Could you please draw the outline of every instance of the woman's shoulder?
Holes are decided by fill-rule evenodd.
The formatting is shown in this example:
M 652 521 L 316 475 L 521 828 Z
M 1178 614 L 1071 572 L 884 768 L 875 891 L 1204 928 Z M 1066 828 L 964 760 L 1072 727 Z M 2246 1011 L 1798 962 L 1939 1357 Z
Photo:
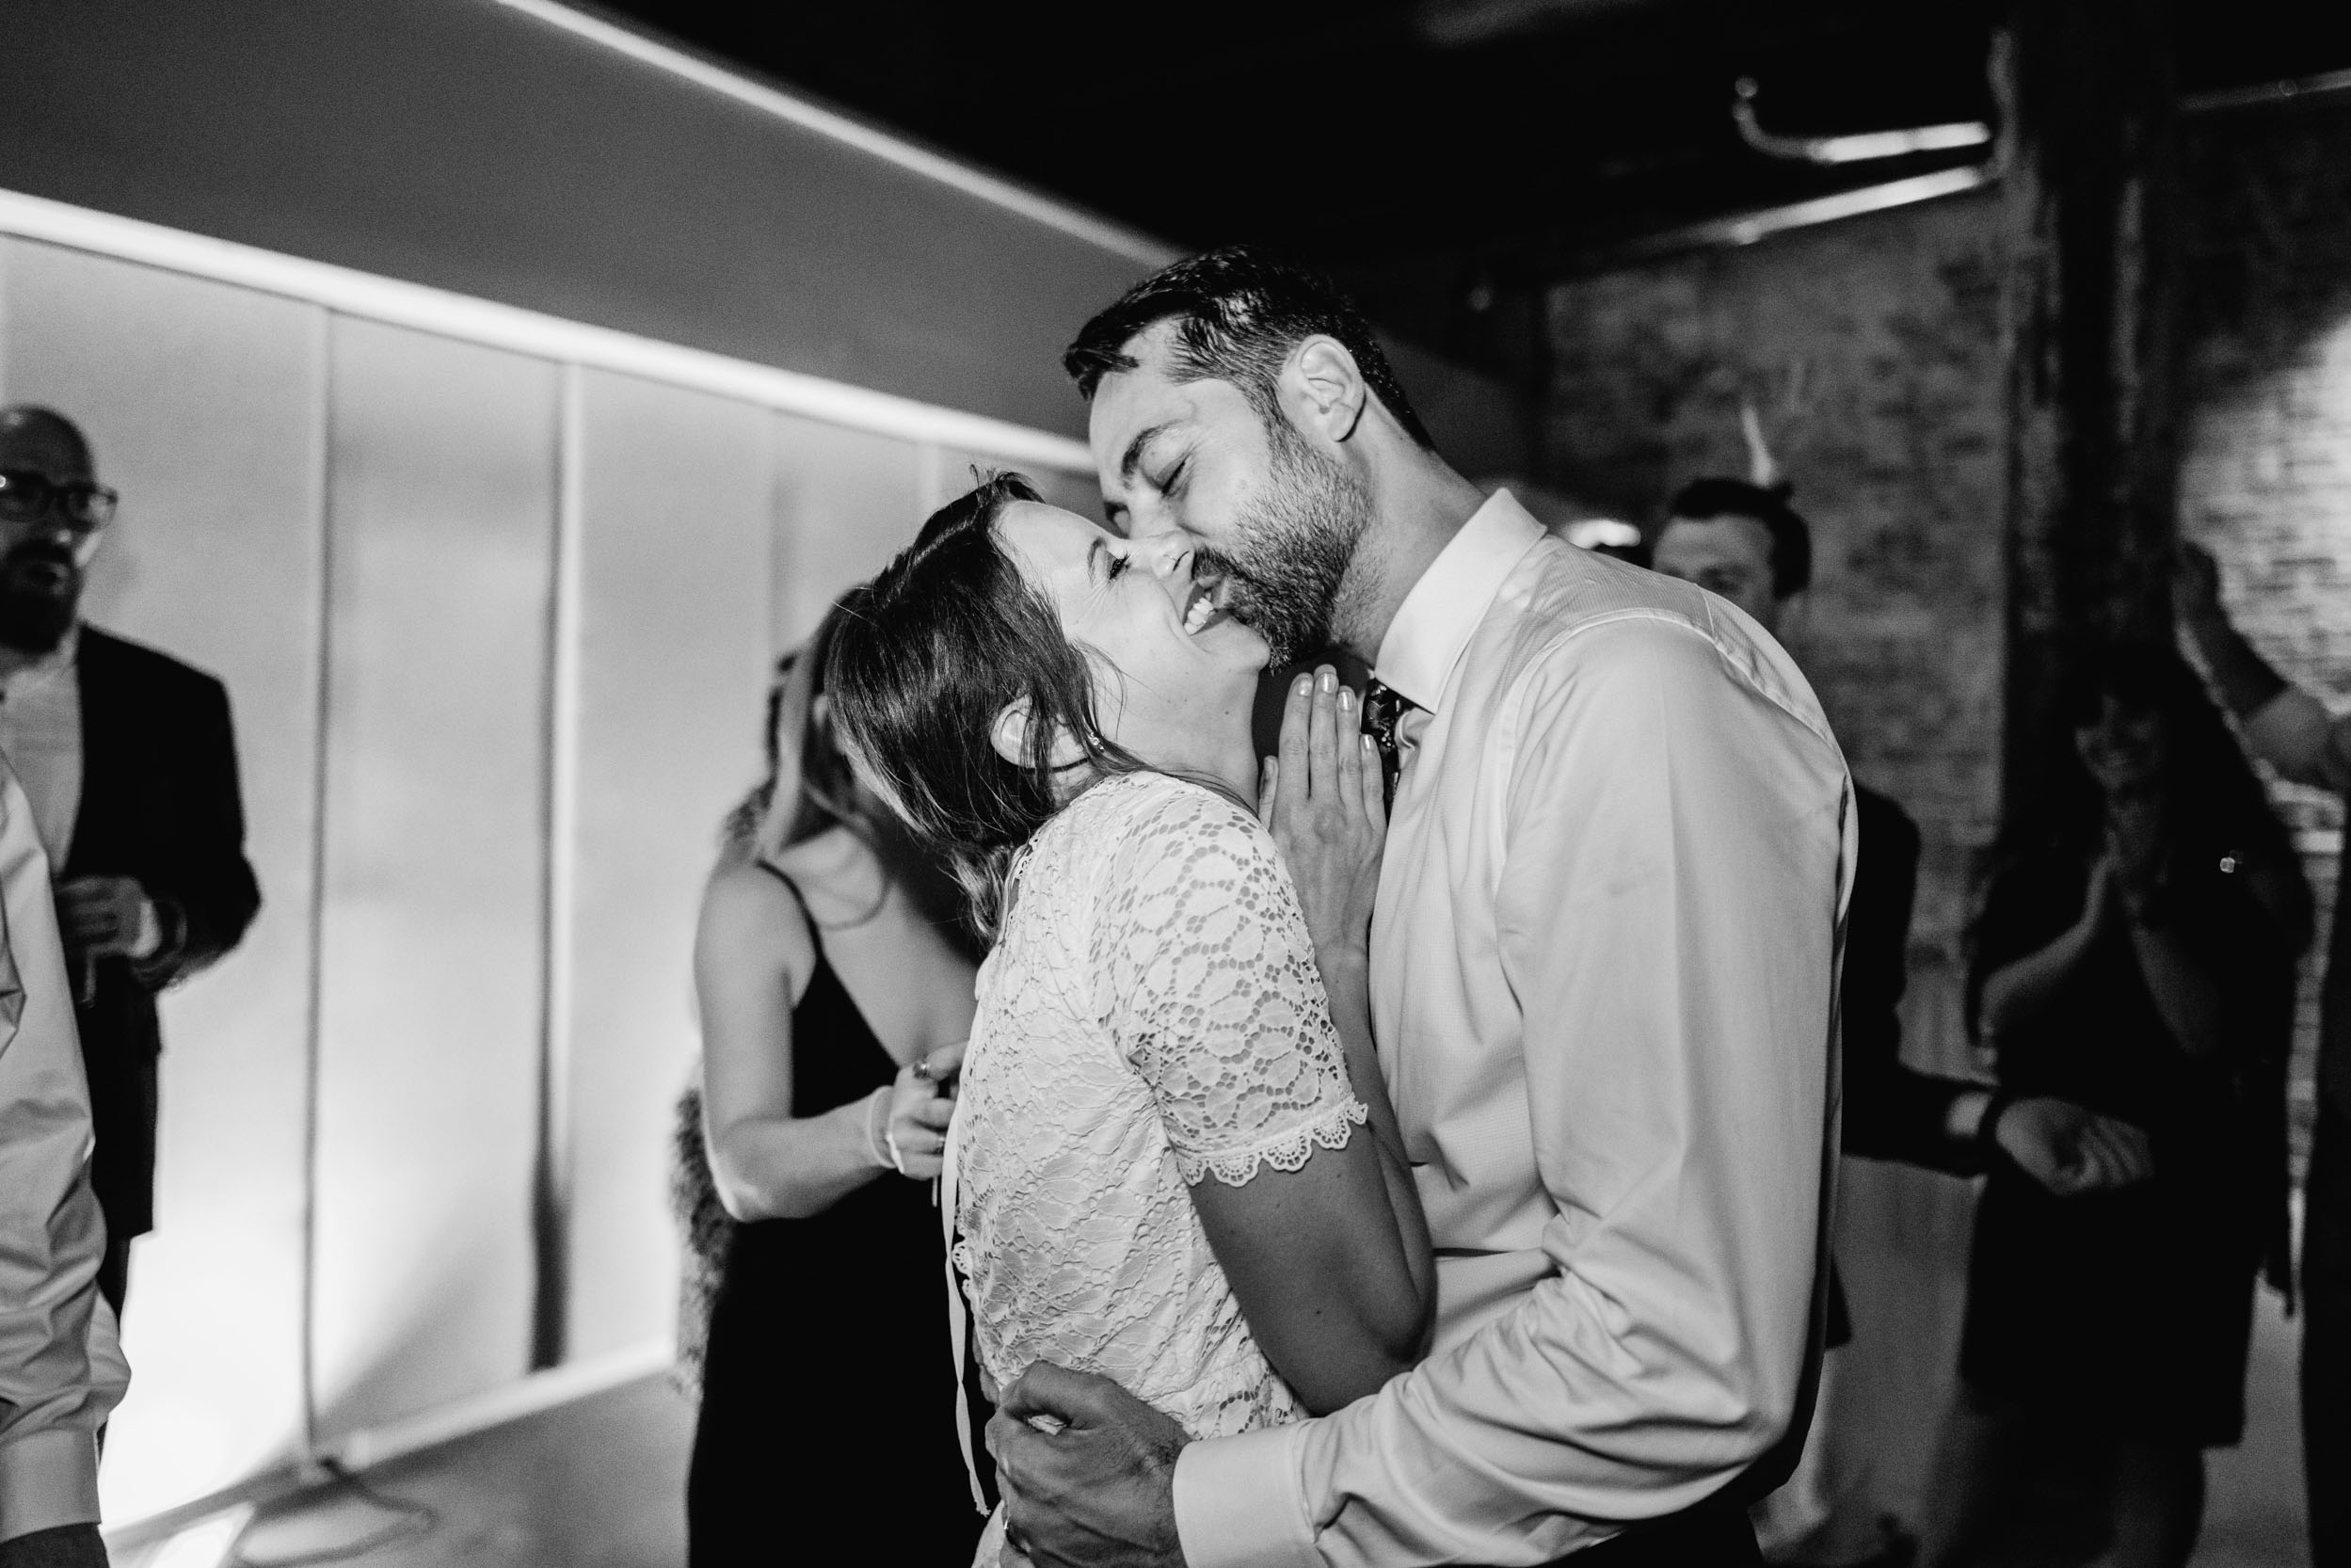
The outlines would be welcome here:
M 747 856 L 728 856 L 714 868 L 705 887 L 697 933 L 697 945 L 706 954 L 737 960 L 780 965 L 794 974 L 805 972 L 814 960 L 815 944 L 808 915 L 795 890 L 782 873 L 765 862 Z

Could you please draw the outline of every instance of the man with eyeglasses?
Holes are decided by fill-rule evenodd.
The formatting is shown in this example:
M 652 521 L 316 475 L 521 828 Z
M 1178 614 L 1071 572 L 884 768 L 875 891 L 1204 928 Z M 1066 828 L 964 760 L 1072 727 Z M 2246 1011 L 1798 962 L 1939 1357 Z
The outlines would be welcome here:
M 240 939 L 259 906 L 259 888 L 243 849 L 243 816 L 227 694 L 218 680 L 174 659 L 86 625 L 79 616 L 85 575 L 115 510 L 116 493 L 98 482 L 88 442 L 72 422 L 47 408 L 0 408 L 0 749 L 22 782 L 55 879 L 56 911 L 88 1076 L 95 1146 L 90 1174 L 108 1233 L 99 1288 L 119 1314 L 127 1289 L 130 1240 L 152 1227 L 160 1038 L 155 994 L 224 954 Z

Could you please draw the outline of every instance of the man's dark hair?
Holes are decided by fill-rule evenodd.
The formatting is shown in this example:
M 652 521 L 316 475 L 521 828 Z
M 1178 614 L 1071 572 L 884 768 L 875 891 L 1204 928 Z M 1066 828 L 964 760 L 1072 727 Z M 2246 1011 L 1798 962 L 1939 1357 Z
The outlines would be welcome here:
M 1125 345 L 1161 321 L 1176 323 L 1171 364 L 1176 380 L 1222 379 L 1236 385 L 1270 428 L 1280 428 L 1281 414 L 1276 390 L 1280 372 L 1297 344 L 1312 335 L 1328 335 L 1350 350 L 1367 387 L 1415 442 L 1433 451 L 1434 443 L 1412 407 L 1370 326 L 1357 307 L 1326 278 L 1236 245 L 1177 261 L 1145 279 L 1087 322 L 1063 357 L 1063 364 L 1089 403 L 1105 376 L 1139 367 Z
M 1792 488 L 1786 486 L 1762 487 L 1737 479 L 1708 477 L 1689 483 L 1674 496 L 1668 508 L 1668 517 L 1703 522 L 1728 516 L 1747 518 L 1763 525 L 1770 536 L 1774 598 L 1783 600 L 1808 587 L 1812 577 L 1813 553 L 1809 523 L 1788 504 Z

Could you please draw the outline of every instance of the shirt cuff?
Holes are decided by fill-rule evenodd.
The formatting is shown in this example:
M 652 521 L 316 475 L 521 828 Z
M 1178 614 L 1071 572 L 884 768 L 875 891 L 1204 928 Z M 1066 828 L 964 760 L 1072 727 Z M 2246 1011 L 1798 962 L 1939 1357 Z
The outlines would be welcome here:
M 1179 1453 L 1173 1482 L 1174 1512 L 1187 1568 L 1322 1568 L 1301 1493 L 1300 1425 L 1266 1428 L 1231 1437 L 1190 1443 Z
M 0 1542 L 63 1526 L 95 1523 L 100 1518 L 97 1486 L 98 1455 L 94 1436 L 87 1430 L 60 1429 L 25 1434 L 0 1446 Z

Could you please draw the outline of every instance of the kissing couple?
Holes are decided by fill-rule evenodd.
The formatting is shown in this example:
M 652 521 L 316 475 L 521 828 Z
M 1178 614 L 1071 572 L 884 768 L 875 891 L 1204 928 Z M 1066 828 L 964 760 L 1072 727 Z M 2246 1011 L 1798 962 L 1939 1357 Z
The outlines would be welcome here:
M 1016 476 L 994 476 L 930 519 L 910 549 L 845 602 L 824 672 L 837 737 L 868 788 L 956 870 L 991 937 L 946 1154 L 947 1208 L 1003 1499 L 981 1543 L 980 1562 L 1220 1567 L 1758 1563 L 1745 1511 L 1795 1463 L 1817 1375 L 1836 1100 L 1837 975 L 1853 856 L 1851 785 L 1815 696 L 1783 649 L 1724 600 L 1551 538 L 1506 491 L 1487 497 L 1439 456 L 1361 314 L 1322 279 L 1229 249 L 1170 265 L 1089 322 L 1064 359 L 1086 398 L 1109 527 L 1048 506 Z M 1288 690 L 1278 757 L 1260 764 L 1250 729 L 1259 673 L 1336 644 L 1369 661 L 1376 679 L 1361 698 L 1321 668 Z

